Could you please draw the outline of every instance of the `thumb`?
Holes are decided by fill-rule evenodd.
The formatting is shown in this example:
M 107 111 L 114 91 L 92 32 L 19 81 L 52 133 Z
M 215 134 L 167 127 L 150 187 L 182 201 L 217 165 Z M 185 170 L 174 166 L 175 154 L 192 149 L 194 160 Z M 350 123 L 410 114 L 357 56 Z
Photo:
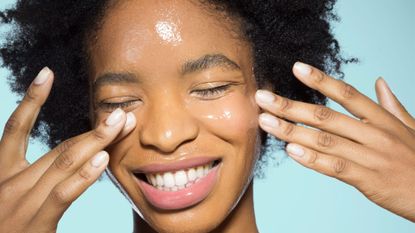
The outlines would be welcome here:
M 415 119 L 411 116 L 393 93 L 383 78 L 378 78 L 375 85 L 376 93 L 378 101 L 381 106 L 400 120 L 406 125 L 411 128 L 415 130 Z

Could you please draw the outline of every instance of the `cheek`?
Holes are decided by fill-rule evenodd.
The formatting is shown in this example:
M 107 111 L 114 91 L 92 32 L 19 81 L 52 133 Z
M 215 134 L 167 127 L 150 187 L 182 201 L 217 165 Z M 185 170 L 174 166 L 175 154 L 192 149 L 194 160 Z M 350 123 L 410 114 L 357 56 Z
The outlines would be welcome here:
M 232 93 L 229 95 L 217 100 L 209 101 L 202 103 L 199 102 L 196 106 L 191 106 L 191 111 L 195 118 L 197 118 L 201 125 L 210 133 L 214 134 L 219 137 L 231 142 L 242 141 L 246 142 L 249 138 L 247 133 L 255 131 L 258 127 L 258 119 L 259 109 L 255 102 L 252 98 L 241 93 Z

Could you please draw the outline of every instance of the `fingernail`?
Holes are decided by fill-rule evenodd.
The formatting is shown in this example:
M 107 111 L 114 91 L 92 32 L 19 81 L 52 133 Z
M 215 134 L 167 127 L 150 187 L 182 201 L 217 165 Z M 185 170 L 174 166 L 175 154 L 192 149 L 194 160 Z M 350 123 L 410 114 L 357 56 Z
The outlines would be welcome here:
M 106 124 L 109 126 L 114 126 L 119 123 L 122 119 L 122 114 L 123 116 L 124 112 L 122 109 L 118 108 L 116 110 L 112 112 L 108 118 L 107 117 Z
M 310 66 L 306 64 L 300 62 L 296 62 L 294 65 L 294 69 L 302 76 L 309 76 L 312 70 Z
M 91 161 L 91 165 L 96 168 L 100 167 L 100 166 L 106 162 L 108 156 L 109 156 L 107 152 L 106 151 L 102 151 L 100 152 L 99 152 L 95 155 Z
M 132 112 L 128 112 L 130 113 L 127 113 L 126 118 L 125 128 L 128 129 L 134 126 L 136 122 L 135 116 Z
M 379 80 L 384 84 L 384 88 L 385 88 L 387 92 L 392 93 L 393 93 L 390 88 L 386 81 L 381 77 L 379 77 Z
M 36 78 L 34 79 L 33 83 L 36 85 L 41 85 L 43 84 L 49 79 L 51 71 L 48 67 L 44 67 L 38 74 Z
M 304 149 L 298 145 L 294 144 L 288 144 L 286 148 L 287 152 L 291 155 L 298 157 L 303 157 L 305 153 Z
M 277 128 L 279 126 L 279 122 L 277 118 L 267 113 L 262 113 L 259 118 L 262 124 L 267 127 L 273 128 Z
M 263 90 L 258 90 L 256 93 L 256 97 L 257 101 L 263 104 L 269 105 L 270 104 L 275 100 L 275 96 L 271 93 L 267 91 Z

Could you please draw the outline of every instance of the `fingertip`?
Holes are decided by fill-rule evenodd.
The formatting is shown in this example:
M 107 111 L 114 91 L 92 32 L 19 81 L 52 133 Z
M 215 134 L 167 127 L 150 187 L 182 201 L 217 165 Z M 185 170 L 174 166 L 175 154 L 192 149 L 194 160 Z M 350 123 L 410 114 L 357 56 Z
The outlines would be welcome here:
M 136 126 L 136 119 L 135 115 L 131 112 L 128 112 L 126 115 L 126 122 L 124 127 L 125 128 L 123 129 L 128 131 L 132 129 Z
M 33 84 L 39 86 L 44 84 L 51 78 L 52 74 L 53 74 L 51 70 L 46 66 L 41 70 L 33 81 Z
M 91 159 L 91 163 L 92 167 L 97 168 L 99 168 L 107 164 L 109 160 L 109 154 L 105 151 L 100 151 Z
M 121 108 L 118 108 L 112 112 L 108 117 L 105 122 L 106 125 L 112 127 L 116 126 L 117 125 L 122 122 L 122 121 L 126 114 L 125 113 Z
M 307 77 L 311 74 L 312 70 L 312 67 L 309 65 L 302 62 L 297 61 L 293 66 L 293 72 L 296 76 L 301 78 L 302 77 Z
M 304 157 L 305 153 L 305 151 L 303 147 L 297 144 L 291 143 L 290 143 L 286 146 L 286 150 L 287 152 L 291 157 L 300 158 L 302 159 Z

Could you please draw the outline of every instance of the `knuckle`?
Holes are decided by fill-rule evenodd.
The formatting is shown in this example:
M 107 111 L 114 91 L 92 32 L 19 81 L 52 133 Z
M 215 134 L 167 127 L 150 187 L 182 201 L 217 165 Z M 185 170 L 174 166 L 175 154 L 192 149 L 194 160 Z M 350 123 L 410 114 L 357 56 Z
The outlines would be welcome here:
M 57 169 L 62 170 L 67 170 L 72 166 L 74 162 L 73 157 L 68 151 L 64 151 L 56 158 L 53 164 Z
M 18 121 L 14 114 L 13 113 L 7 121 L 4 127 L 4 132 L 8 134 L 13 134 L 19 131 L 19 129 L 21 126 L 21 124 L 19 120 Z
M 323 148 L 331 147 L 335 145 L 335 140 L 333 136 L 328 133 L 324 132 L 319 132 L 318 134 L 317 145 L 320 147 L 325 147 Z
M 357 94 L 357 90 L 352 86 L 344 82 L 343 81 L 343 85 L 342 89 L 343 88 L 342 92 L 341 97 L 345 100 L 351 99 L 353 97 Z
M 35 102 L 39 99 L 39 95 L 33 90 L 34 89 L 30 87 L 27 91 L 23 99 L 23 101 L 28 102 L 26 103 L 31 103 Z
M 92 135 L 95 140 L 99 142 L 103 142 L 102 143 L 106 142 L 107 138 L 107 136 L 104 130 L 100 128 L 98 128 L 92 131 Z
M 313 70 L 312 76 L 314 77 L 314 81 L 316 84 L 320 84 L 321 83 L 325 80 L 326 76 L 326 74 L 321 71 L 319 71 Z
M 71 202 L 71 197 L 67 189 L 61 186 L 56 186 L 51 192 L 49 195 L 50 199 L 54 202 L 60 204 L 66 204 Z
M 315 108 L 314 115 L 315 119 L 319 122 L 325 121 L 332 120 L 334 119 L 335 115 L 333 111 L 327 107 L 323 106 L 318 106 Z
M 292 101 L 291 101 L 286 98 L 281 98 L 281 101 L 279 107 L 279 111 L 283 112 L 287 112 L 291 107 L 292 105 Z
M 76 144 L 76 141 L 72 139 L 68 139 L 70 140 L 67 140 L 58 145 L 57 149 L 56 147 L 58 153 L 60 154 L 69 149 L 74 145 Z
M 78 173 L 80 177 L 84 180 L 89 181 L 91 180 L 93 176 L 90 171 L 86 168 L 83 168 L 79 170 Z
M 344 172 L 349 165 L 349 164 L 346 160 L 339 158 L 335 158 L 337 159 L 334 159 L 331 165 L 332 166 L 331 168 L 335 175 L 336 174 L 344 173 Z
M 314 151 L 312 151 L 309 156 L 309 158 L 307 162 L 309 165 L 313 165 L 316 161 L 318 157 L 318 152 Z
M 291 123 L 287 123 L 286 125 L 285 123 L 285 126 L 283 130 L 283 134 L 287 137 L 292 137 L 292 134 L 293 136 L 295 130 L 295 126 L 292 124 Z

